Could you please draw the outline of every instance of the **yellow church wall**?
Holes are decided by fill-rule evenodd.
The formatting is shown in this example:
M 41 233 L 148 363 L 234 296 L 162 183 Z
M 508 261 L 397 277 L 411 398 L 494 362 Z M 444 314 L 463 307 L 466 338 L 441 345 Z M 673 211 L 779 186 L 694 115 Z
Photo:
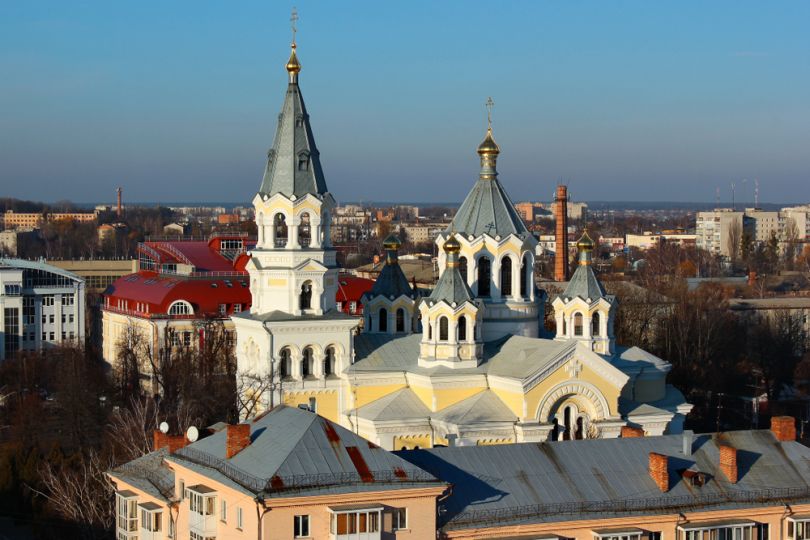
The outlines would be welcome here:
M 495 445 L 502 444 L 510 444 L 515 442 L 514 438 L 511 437 L 507 438 L 501 438 L 485 439 L 481 439 L 476 442 L 476 445 L 481 446 Z
M 413 449 L 418 446 L 420 448 L 428 448 L 432 447 L 431 434 L 422 434 L 420 435 L 413 435 L 395 436 L 393 440 L 393 445 L 394 449 L 399 450 L 404 447 L 407 449 Z M 437 439 L 435 444 L 446 444 L 446 441 L 442 442 Z
M 402 384 L 398 384 L 374 386 L 357 386 L 353 387 L 355 407 L 361 407 L 376 400 L 386 396 L 406 386 L 404 383 Z
M 490 388 L 498 397 L 517 417 L 523 417 L 523 405 L 524 393 L 510 392 L 502 389 Z M 530 410 L 529 414 L 532 414 Z
M 412 385 L 410 388 L 423 403 L 428 409 L 433 410 L 433 389 L 429 387 L 417 386 Z
M 303 404 L 309 406 L 309 402 L 310 398 L 316 398 L 316 412 L 321 416 L 339 424 L 338 390 L 310 390 L 291 392 L 285 392 L 283 398 L 284 404 L 292 407 L 296 407 Z
M 533 417 L 538 413 L 537 409 L 541 401 L 551 388 L 561 383 L 575 381 L 568 373 L 566 369 L 567 363 L 566 363 L 548 376 L 545 380 L 529 391 L 526 395 L 527 409 L 527 413 L 529 417 Z M 618 399 L 621 391 L 591 369 L 583 365 L 581 370 L 576 379 L 591 384 L 599 390 L 607 402 L 610 415 L 618 415 Z
M 474 387 L 469 387 L 449 389 L 438 389 L 433 391 L 437 401 L 437 411 L 441 411 L 443 409 L 466 399 L 484 390 L 485 386 L 472 386 Z

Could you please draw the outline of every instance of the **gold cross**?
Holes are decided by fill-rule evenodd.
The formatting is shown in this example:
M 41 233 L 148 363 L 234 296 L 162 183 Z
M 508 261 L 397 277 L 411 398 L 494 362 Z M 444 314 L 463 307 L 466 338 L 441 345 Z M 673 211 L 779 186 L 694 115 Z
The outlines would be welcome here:
M 295 44 L 295 38 L 297 30 L 296 25 L 298 18 L 299 20 L 297 9 L 293 6 L 290 19 L 293 39 L 292 38 L 292 43 Z
M 489 96 L 486 105 L 485 103 L 488 113 L 488 127 L 492 128 L 491 127 L 492 121 L 492 109 L 494 105 L 494 100 L 490 97 Z

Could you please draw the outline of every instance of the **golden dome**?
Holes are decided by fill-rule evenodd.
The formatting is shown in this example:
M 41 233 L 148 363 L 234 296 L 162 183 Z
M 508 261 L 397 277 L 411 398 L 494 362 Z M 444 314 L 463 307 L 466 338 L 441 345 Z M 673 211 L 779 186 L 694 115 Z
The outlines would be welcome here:
M 298 74 L 301 70 L 301 66 L 297 58 L 296 51 L 296 45 L 294 42 L 291 46 L 291 54 L 287 63 L 285 67 L 289 74 Z
M 500 152 L 500 148 L 494 140 L 492 133 L 492 129 L 490 125 L 487 130 L 485 138 L 476 150 L 479 155 L 498 155 Z
M 451 234 L 445 242 L 443 246 L 444 251 L 448 254 L 457 254 L 460 252 L 461 246 L 457 239 L 456 239 L 454 234 Z
M 583 251 L 588 250 L 586 251 L 591 251 L 595 248 L 595 243 L 588 234 L 586 229 L 581 238 L 577 242 L 576 246 L 578 250 Z
M 383 248 L 386 250 L 397 250 L 401 247 L 402 243 L 398 237 L 394 234 L 390 234 L 383 242 Z

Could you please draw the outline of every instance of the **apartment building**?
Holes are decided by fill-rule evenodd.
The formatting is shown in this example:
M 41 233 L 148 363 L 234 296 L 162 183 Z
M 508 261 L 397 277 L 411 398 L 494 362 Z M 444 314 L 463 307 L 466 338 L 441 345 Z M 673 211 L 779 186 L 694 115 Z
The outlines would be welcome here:
M 810 473 L 802 464 L 810 460 L 810 449 L 797 442 L 794 418 L 774 416 L 770 429 L 719 433 L 648 436 L 638 427 L 624 426 L 620 438 L 495 445 L 458 446 L 451 440 L 448 447 L 389 452 L 338 425 L 301 408 L 279 406 L 248 423 L 227 426 L 193 443 L 184 436 L 155 432 L 155 451 L 107 473 L 116 487 L 116 538 L 145 540 L 237 538 L 275 540 L 310 538 L 337 540 L 461 539 L 684 540 L 805 540 L 810 520 Z
M 724 208 L 708 212 L 698 212 L 696 218 L 696 243 L 698 247 L 725 257 L 730 257 L 732 252 L 732 244 L 741 240 L 744 233 L 756 242 L 767 242 L 775 236 L 782 246 L 787 241 L 806 242 L 810 237 L 810 205 L 786 207 L 778 211 L 766 211 L 756 208 L 749 208 L 740 211 Z
M 699 248 L 724 257 L 731 257 L 733 248 L 739 250 L 739 243 L 742 239 L 742 235 L 746 232 L 750 234 L 754 226 L 753 220 L 746 216 L 745 212 L 728 209 L 716 209 L 709 212 L 698 212 L 696 216 L 696 244 Z
M 41 262 L 13 259 L 0 259 L 0 312 L 2 316 L 0 327 L 0 360 L 11 357 L 20 350 L 37 350 L 62 344 L 83 343 L 85 332 L 85 284 L 82 278 L 72 273 Z

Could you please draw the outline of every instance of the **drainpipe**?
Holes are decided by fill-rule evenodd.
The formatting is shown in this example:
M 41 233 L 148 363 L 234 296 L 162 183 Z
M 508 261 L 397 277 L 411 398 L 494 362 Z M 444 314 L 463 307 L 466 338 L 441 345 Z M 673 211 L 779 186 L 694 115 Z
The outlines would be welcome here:
M 266 513 L 268 513 L 271 509 L 265 506 L 263 498 L 259 494 L 254 500 L 258 506 L 256 507 L 257 513 L 257 540 L 262 540 L 263 524 L 263 519 Z
M 275 361 L 273 351 L 274 345 L 273 334 L 265 325 L 261 325 L 268 335 L 270 347 L 269 346 L 270 358 L 270 376 L 271 380 L 270 401 L 270 410 L 275 406 Z M 283 401 L 281 382 L 279 377 L 279 399 L 281 403 Z

